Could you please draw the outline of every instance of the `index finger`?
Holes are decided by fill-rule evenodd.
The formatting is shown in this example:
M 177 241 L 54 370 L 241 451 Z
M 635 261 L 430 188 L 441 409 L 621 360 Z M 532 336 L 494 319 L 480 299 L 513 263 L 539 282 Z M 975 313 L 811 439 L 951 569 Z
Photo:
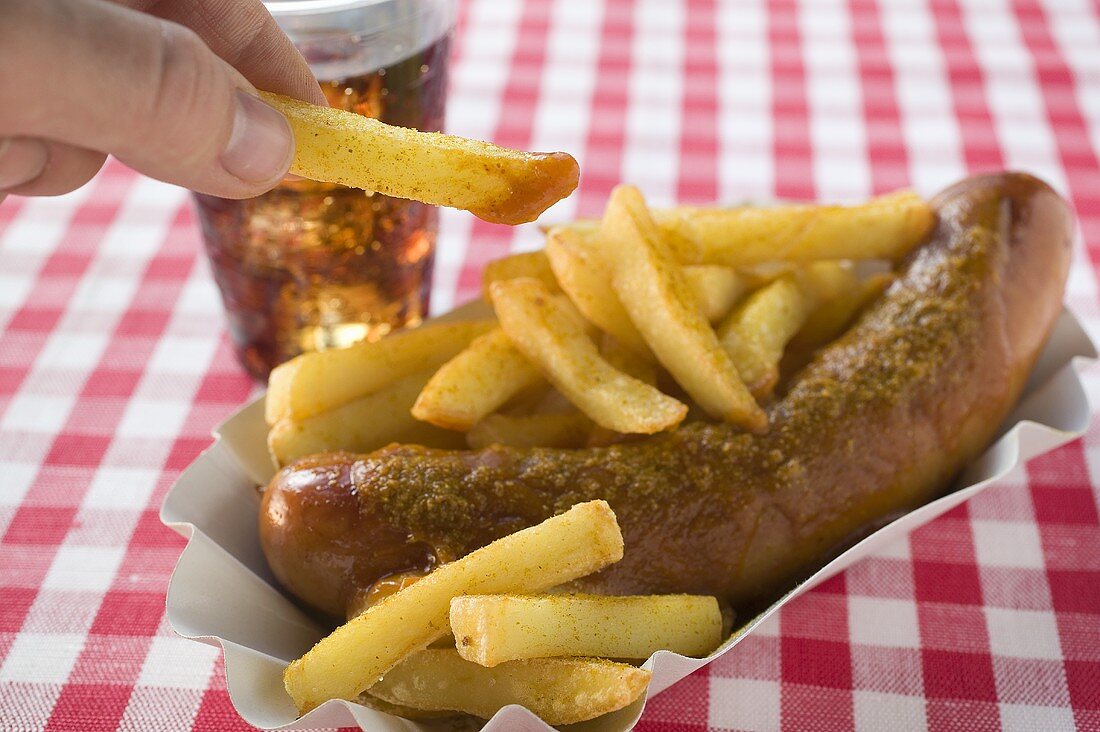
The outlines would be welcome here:
M 279 93 L 316 104 L 329 106 L 307 63 L 260 0 L 115 0 L 120 4 L 169 20 L 193 30 L 213 52 L 235 68 L 256 88 Z

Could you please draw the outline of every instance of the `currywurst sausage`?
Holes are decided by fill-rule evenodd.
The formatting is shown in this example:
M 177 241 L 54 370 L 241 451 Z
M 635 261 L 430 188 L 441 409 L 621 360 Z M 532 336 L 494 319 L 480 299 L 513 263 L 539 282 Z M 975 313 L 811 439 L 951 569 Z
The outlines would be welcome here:
M 308 457 L 282 470 L 265 490 L 259 520 L 262 545 L 274 574 L 290 592 L 317 609 L 339 617 L 380 579 L 427 570 L 583 501 L 605 499 L 615 511 L 626 541 L 623 561 L 584 581 L 585 590 L 609 593 L 694 593 L 716 595 L 738 608 L 768 600 L 885 520 L 925 503 L 945 490 L 961 467 L 985 448 L 1015 402 L 1059 313 L 1071 252 L 1072 216 L 1065 202 L 1046 184 L 1025 174 L 1006 173 L 970 178 L 940 193 L 933 202 L 939 220 L 929 239 L 904 262 L 900 276 L 842 337 L 825 348 L 794 378 L 787 393 L 769 408 L 770 433 L 752 436 L 726 424 L 696 423 L 636 442 L 582 450 L 491 448 L 475 451 L 448 451 L 396 444 L 368 455 L 326 454 Z

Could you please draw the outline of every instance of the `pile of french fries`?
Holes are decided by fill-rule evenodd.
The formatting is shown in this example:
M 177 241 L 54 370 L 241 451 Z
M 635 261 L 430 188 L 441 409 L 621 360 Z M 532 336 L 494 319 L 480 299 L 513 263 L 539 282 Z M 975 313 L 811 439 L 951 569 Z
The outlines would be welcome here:
M 405 586 L 361 611 L 285 669 L 284 686 L 302 714 L 329 699 L 355 699 L 410 718 L 441 712 L 463 713 L 487 719 L 508 704 L 521 704 L 553 725 L 584 721 L 626 707 L 646 690 L 651 673 L 621 660 L 643 660 L 661 648 L 699 657 L 716 650 L 723 635 L 723 618 L 716 598 L 684 595 L 608 597 L 546 592 L 606 567 L 623 557 L 623 540 L 613 512 L 604 501 L 583 503 L 542 523 L 500 539 Z
M 266 403 L 270 452 L 277 467 L 312 453 L 335 450 L 369 451 L 397 441 L 434 447 L 539 446 L 567 448 L 604 445 L 675 428 L 686 420 L 707 419 L 728 422 L 755 433 L 769 429 L 765 407 L 781 387 L 783 378 L 808 361 L 816 349 L 836 338 L 893 279 L 889 268 L 925 238 L 935 221 L 928 203 L 909 191 L 892 193 L 855 206 L 796 205 L 650 209 L 636 188 L 622 185 L 614 190 L 601 220 L 575 222 L 549 229 L 544 250 L 514 255 L 489 264 L 484 275 L 484 296 L 495 316 L 473 321 L 437 323 L 345 349 L 302 355 L 272 371 Z

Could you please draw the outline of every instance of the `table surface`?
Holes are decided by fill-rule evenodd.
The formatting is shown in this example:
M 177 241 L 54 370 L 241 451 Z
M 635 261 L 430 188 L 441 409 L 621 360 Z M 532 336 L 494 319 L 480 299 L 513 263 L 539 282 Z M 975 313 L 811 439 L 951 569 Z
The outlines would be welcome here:
M 527 149 L 572 151 L 584 170 L 580 190 L 548 214 L 554 220 L 597 214 L 615 182 L 632 181 L 656 203 L 772 199 L 854 199 L 908 185 L 928 194 L 969 172 L 1013 167 L 1039 173 L 1067 195 L 1078 209 L 1085 245 L 1078 248 L 1067 301 L 1093 334 L 1099 334 L 1096 263 L 1100 258 L 1100 8 L 1094 0 L 838 0 L 469 1 L 461 6 L 448 124 L 451 131 Z M 210 441 L 210 430 L 255 390 L 235 363 L 186 192 L 143 178 L 113 162 L 91 185 L 54 199 L 9 199 L 0 206 L 0 728 L 78 730 L 243 729 L 227 697 L 220 657 L 212 648 L 174 637 L 164 621 L 164 594 L 183 541 L 158 523 L 158 506 L 174 478 Z M 1034 461 L 1010 479 L 792 603 L 735 651 L 652 701 L 640 729 L 1100 729 L 1100 521 L 1098 517 L 1100 439 L 1094 427 L 1083 440 Z M 535 228 L 506 229 L 448 210 L 443 217 L 433 303 L 438 312 L 475 295 L 482 264 L 495 256 L 540 245 Z M 1090 394 L 1100 386 L 1095 368 L 1085 375 Z

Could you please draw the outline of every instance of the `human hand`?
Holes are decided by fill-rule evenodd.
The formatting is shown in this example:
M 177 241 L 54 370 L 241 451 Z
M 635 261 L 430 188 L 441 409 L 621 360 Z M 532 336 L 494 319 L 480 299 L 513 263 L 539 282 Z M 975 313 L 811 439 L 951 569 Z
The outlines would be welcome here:
M 107 153 L 151 177 L 221 197 L 236 198 L 255 196 L 273 187 L 287 171 L 295 148 L 288 124 L 280 114 L 253 96 L 257 87 L 321 104 L 327 104 L 306 63 L 258 0 L 4 0 L 0 20 L 0 195 L 56 195 L 81 187 L 101 168 Z

